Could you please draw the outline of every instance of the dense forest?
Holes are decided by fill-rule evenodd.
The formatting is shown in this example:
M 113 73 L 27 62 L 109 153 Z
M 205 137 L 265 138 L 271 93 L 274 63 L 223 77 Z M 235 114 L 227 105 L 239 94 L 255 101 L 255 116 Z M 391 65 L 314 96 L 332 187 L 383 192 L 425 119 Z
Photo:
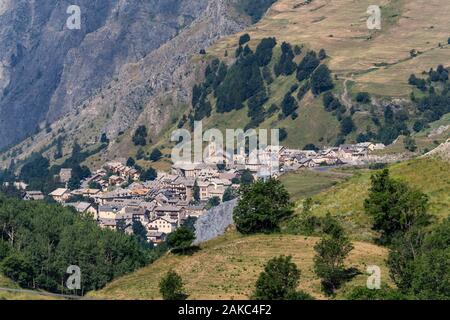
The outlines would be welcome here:
M 42 202 L 27 202 L 10 198 L 0 195 L 0 271 L 25 288 L 41 289 L 53 292 L 66 292 L 65 283 L 69 274 L 66 274 L 67 268 L 72 265 L 80 266 L 82 290 L 74 293 L 83 294 L 88 291 L 100 288 L 113 279 L 143 266 L 152 259 L 154 251 L 140 245 L 137 238 L 127 235 L 122 232 L 100 229 L 96 224 L 92 217 L 80 215 L 73 210 L 59 205 Z

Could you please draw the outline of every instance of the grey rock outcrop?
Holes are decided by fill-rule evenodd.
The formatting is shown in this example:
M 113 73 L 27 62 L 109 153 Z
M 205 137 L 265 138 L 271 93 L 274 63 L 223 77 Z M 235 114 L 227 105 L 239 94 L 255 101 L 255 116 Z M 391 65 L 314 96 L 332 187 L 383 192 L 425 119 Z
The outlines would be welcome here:
M 216 207 L 209 210 L 206 214 L 202 216 L 197 220 L 195 225 L 196 233 L 196 237 L 195 244 L 199 244 L 217 237 L 224 234 L 226 230 L 229 226 L 233 224 L 233 211 L 237 203 L 237 199 L 236 199 L 223 203 Z
M 71 1 L 49 0 L 7 0 L 0 3 L 0 148 L 20 141 L 44 128 L 46 124 L 63 119 L 66 131 L 73 127 L 73 131 L 65 134 L 72 137 L 80 132 L 87 119 L 107 114 L 100 130 L 109 133 L 112 141 L 120 133 L 132 127 L 140 117 L 157 133 L 167 122 L 172 114 L 171 110 L 162 109 L 159 102 L 161 97 L 174 97 L 178 100 L 188 101 L 187 85 L 193 79 L 185 66 L 192 56 L 222 37 L 239 31 L 249 24 L 249 20 L 235 13 L 234 5 L 237 0 L 77 0 L 82 12 L 82 30 L 70 30 L 66 29 L 67 9 Z

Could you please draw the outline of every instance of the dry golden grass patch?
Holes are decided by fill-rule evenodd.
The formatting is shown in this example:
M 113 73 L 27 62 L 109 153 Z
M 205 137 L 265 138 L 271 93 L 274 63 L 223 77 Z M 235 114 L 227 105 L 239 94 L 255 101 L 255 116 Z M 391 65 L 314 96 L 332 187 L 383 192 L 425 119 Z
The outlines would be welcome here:
M 434 67 L 439 63 L 450 65 L 450 56 L 447 45 L 444 49 L 438 49 L 438 44 L 446 45 L 447 40 L 450 36 L 450 20 L 447 15 L 450 10 L 450 2 L 443 0 L 384 0 L 377 3 L 382 8 L 382 31 L 369 31 L 366 24 L 368 16 L 366 12 L 369 5 L 373 5 L 373 1 L 367 0 L 315 0 L 308 5 L 296 7 L 298 0 L 280 0 L 272 6 L 265 18 L 241 33 L 221 40 L 207 51 L 221 57 L 224 51 L 234 52 L 238 37 L 244 33 L 249 33 L 252 39 L 251 43 L 254 47 L 263 37 L 276 37 L 280 43 L 286 41 L 295 44 L 303 44 L 316 50 L 324 47 L 331 58 L 329 62 L 330 68 L 337 73 L 353 77 L 357 83 L 355 89 L 367 91 L 382 96 L 406 96 L 411 90 L 407 83 L 410 74 Z M 410 60 L 410 52 L 413 49 L 424 53 Z M 367 73 L 371 69 L 375 70 Z
M 278 234 L 269 235 L 240 236 L 235 231 L 209 242 L 202 246 L 201 250 L 191 256 L 177 256 L 169 254 L 153 264 L 134 273 L 114 281 L 101 291 L 91 293 L 90 297 L 112 299 L 160 299 L 158 284 L 161 278 L 169 269 L 173 269 L 184 278 L 186 290 L 190 295 L 190 299 L 247 299 L 252 292 L 256 281 L 266 262 L 273 257 L 281 255 L 292 255 L 294 261 L 302 271 L 299 288 L 308 292 L 320 299 L 324 298 L 320 291 L 320 283 L 313 273 L 314 246 L 319 238 Z M 347 262 L 348 266 L 356 267 L 364 272 L 366 265 L 377 264 L 386 272 L 384 261 L 387 251 L 372 244 L 356 242 Z M 366 277 L 362 275 L 355 278 L 347 287 L 364 284 Z

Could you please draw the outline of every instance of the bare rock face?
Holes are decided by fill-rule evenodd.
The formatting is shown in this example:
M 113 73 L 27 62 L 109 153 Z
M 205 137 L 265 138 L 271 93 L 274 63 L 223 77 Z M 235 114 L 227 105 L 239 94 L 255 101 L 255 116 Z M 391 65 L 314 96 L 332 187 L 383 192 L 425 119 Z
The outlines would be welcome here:
M 66 25 L 70 1 L 50 0 L 1 0 L 0 5 L 0 148 L 18 142 L 42 129 L 44 125 L 68 117 L 66 121 L 74 123 L 73 128 L 77 128 L 84 121 L 82 116 L 67 117 L 83 109 L 88 109 L 92 117 L 106 110 L 111 111 L 103 130 L 113 136 L 133 126 L 139 118 L 155 123 L 157 132 L 167 119 L 168 110 L 161 110 L 156 98 L 174 94 L 176 99 L 186 100 L 187 93 L 186 89 L 191 75 L 187 74 L 186 64 L 193 55 L 219 38 L 241 30 L 248 24 L 248 19 L 243 19 L 233 13 L 234 3 L 238 0 L 80 0 L 76 2 L 81 8 L 81 30 L 69 30 Z
M 424 155 L 423 157 L 426 157 L 437 158 L 447 162 L 450 162 L 450 139 L 447 139 L 447 141 L 441 144 L 437 147 Z
M 199 244 L 217 237 L 224 234 L 226 230 L 229 226 L 233 224 L 233 211 L 237 203 L 237 199 L 236 199 L 223 203 L 216 207 L 211 209 L 204 215 L 198 218 L 195 225 L 196 237 L 195 244 Z

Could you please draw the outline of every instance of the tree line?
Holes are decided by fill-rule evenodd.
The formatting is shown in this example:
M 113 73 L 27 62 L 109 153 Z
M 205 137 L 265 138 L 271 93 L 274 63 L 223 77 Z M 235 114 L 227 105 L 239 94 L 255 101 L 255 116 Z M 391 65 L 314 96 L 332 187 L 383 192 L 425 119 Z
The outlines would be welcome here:
M 142 246 L 136 237 L 123 233 L 100 228 L 90 216 L 80 215 L 73 210 L 60 205 L 41 202 L 28 202 L 20 200 L 7 198 L 0 194 L 0 271 L 24 288 L 44 290 L 56 293 L 69 292 L 65 285 L 68 275 L 66 271 L 69 266 L 76 265 L 80 267 L 82 274 L 81 278 L 82 290 L 71 293 L 81 294 L 101 288 L 114 278 L 123 275 L 143 266 L 153 260 L 155 252 Z

